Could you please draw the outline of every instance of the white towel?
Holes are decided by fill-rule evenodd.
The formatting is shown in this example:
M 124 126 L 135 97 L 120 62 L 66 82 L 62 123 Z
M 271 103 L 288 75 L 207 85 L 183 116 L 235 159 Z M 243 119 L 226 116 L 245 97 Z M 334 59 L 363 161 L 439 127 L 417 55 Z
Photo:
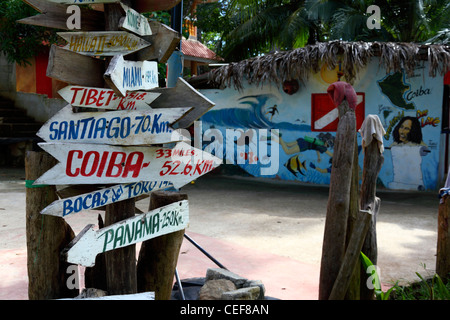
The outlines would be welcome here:
M 362 137 L 362 145 L 363 149 L 369 145 L 373 139 L 377 140 L 380 153 L 384 153 L 383 137 L 385 133 L 385 130 L 381 123 L 380 118 L 376 115 L 367 115 L 359 131 Z

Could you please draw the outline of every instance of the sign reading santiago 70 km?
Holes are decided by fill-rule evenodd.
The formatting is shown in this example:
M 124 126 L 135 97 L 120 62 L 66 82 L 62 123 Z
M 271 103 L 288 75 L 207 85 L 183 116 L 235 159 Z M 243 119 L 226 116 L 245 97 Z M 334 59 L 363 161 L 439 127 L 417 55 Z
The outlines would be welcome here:
M 206 152 L 192 147 L 184 142 L 178 142 L 174 148 L 165 148 L 154 146 L 149 147 L 135 146 L 119 146 L 95 144 L 49 143 L 40 143 L 39 146 L 59 161 L 59 163 L 36 180 L 35 184 L 61 185 L 70 184 L 111 184 L 144 181 L 170 181 L 177 188 L 197 178 L 219 166 L 222 160 Z
M 179 119 L 190 108 L 175 108 L 155 110 L 148 108 L 148 111 L 121 111 L 99 112 L 87 112 L 73 113 L 71 105 L 67 105 L 43 125 L 38 132 L 37 135 L 47 142 L 81 142 L 101 144 L 106 143 L 117 145 L 132 145 L 163 144 L 183 140 L 183 137 L 172 130 L 170 124 Z
M 188 200 L 173 203 L 163 207 L 156 209 L 144 214 L 138 215 L 97 230 L 93 230 L 93 225 L 88 225 L 69 243 L 68 247 L 63 250 L 62 254 L 66 256 L 67 262 L 81 265 L 87 267 L 91 267 L 95 265 L 95 259 L 97 254 L 127 246 L 163 235 L 184 229 L 188 226 L 189 219 Z

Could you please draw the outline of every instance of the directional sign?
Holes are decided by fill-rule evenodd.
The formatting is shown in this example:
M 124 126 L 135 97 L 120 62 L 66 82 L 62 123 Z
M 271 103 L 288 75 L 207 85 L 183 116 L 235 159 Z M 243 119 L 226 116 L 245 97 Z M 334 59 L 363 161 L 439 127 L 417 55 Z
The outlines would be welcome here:
M 187 107 L 192 108 L 185 116 L 173 124 L 173 129 L 186 128 L 190 126 L 205 113 L 212 108 L 215 104 L 190 85 L 182 78 L 178 78 L 177 85 L 173 88 L 155 88 L 150 91 L 161 93 L 161 96 L 156 99 L 151 105 L 152 108 L 157 109 L 162 108 Z
M 217 167 L 221 164 L 222 160 L 206 152 L 192 147 L 184 142 L 178 142 L 173 148 L 132 146 L 118 146 L 95 144 L 51 143 L 40 143 L 39 146 L 57 159 L 59 163 L 35 181 L 36 185 L 44 184 L 51 185 L 88 184 L 111 184 L 144 181 L 170 181 L 177 188 L 199 177 Z
M 65 100 L 73 106 L 80 107 L 105 109 L 114 110 L 150 110 L 149 104 L 153 102 L 161 93 L 144 92 L 140 91 L 128 92 L 125 97 L 120 97 L 116 95 L 112 89 L 96 88 L 77 86 L 67 86 L 57 92 Z
M 98 254 L 144 241 L 177 231 L 185 229 L 189 222 L 189 217 L 188 200 L 183 200 L 148 212 L 116 223 L 98 230 L 94 230 L 92 224 L 85 227 L 61 253 L 66 257 L 67 262 L 81 265 L 87 267 L 91 267 L 95 265 L 95 259 Z
M 122 55 L 118 55 L 113 57 L 104 75 L 104 79 L 117 95 L 125 97 L 126 91 L 143 90 L 147 90 L 158 87 L 158 67 L 156 61 L 125 61 Z
M 172 183 L 168 181 L 142 181 L 133 183 L 115 185 L 115 186 L 63 199 L 57 200 L 52 203 L 41 211 L 41 214 L 63 217 L 81 212 L 87 210 L 92 210 L 107 205 L 121 201 L 133 198 L 156 191 L 172 187 Z
M 173 132 L 170 124 L 179 119 L 189 108 L 173 108 L 159 111 L 148 108 L 148 111 L 121 111 L 99 112 L 85 112 L 73 113 L 71 105 L 67 105 L 44 124 L 36 134 L 46 142 L 55 142 L 92 143 L 98 144 L 129 145 L 164 144 L 184 140 L 184 137 Z
M 152 31 L 149 23 L 146 17 L 140 14 L 136 11 L 132 9 L 121 3 L 121 5 L 126 15 L 125 17 L 121 18 L 119 25 L 120 28 L 130 31 L 138 35 L 143 36 L 152 35 Z
M 71 14 L 67 12 L 68 5 L 52 3 L 45 0 L 22 0 L 25 2 L 41 13 L 41 14 L 36 15 L 16 21 L 24 24 L 28 24 L 64 30 L 68 30 L 67 21 Z M 80 11 L 79 17 L 81 30 L 87 31 L 103 30 L 105 27 L 104 18 L 104 14 L 105 13 L 81 7 L 79 7 Z
M 57 34 L 69 43 L 64 48 L 78 53 L 93 56 L 104 56 L 125 55 L 137 51 L 150 45 L 150 43 L 135 35 L 124 31 L 99 31 L 95 32 L 58 32 Z

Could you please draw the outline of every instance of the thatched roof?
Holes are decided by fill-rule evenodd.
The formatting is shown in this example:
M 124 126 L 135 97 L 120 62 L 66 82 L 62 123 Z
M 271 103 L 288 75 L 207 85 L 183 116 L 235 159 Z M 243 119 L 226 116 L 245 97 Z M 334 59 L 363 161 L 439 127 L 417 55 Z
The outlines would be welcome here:
M 358 71 L 369 63 L 371 57 L 380 56 L 380 66 L 385 68 L 388 73 L 404 69 L 408 75 L 412 75 L 415 67 L 419 61 L 429 61 L 429 75 L 434 77 L 438 74 L 443 75 L 450 70 L 450 46 L 407 43 L 379 42 L 354 42 L 333 41 L 325 43 L 319 43 L 288 51 L 269 54 L 230 64 L 210 72 L 208 76 L 209 83 L 221 86 L 233 86 L 237 89 L 243 89 L 243 81 L 258 85 L 269 82 L 280 84 L 286 80 L 296 79 L 304 83 L 311 72 L 319 72 L 324 61 L 332 70 L 340 63 L 347 82 L 352 83 L 356 79 Z

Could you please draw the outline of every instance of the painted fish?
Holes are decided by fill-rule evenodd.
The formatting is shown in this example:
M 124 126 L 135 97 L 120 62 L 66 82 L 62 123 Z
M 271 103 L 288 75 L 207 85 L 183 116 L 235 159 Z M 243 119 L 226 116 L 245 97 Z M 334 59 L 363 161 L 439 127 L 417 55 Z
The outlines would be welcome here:
M 299 154 L 295 156 L 291 157 L 284 165 L 287 169 L 297 177 L 298 172 L 299 173 L 303 175 L 305 175 L 302 171 L 302 169 L 307 170 L 305 165 L 306 161 L 300 162 L 299 158 Z

